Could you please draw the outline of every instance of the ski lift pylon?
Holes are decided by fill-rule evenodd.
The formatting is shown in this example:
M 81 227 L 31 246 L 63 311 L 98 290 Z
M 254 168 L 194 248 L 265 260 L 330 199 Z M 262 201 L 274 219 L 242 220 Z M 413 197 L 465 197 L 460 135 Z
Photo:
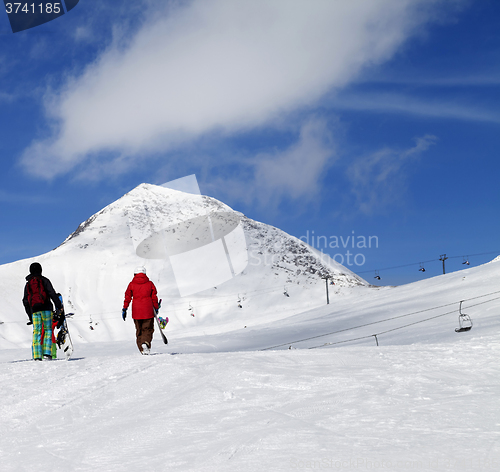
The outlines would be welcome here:
M 459 327 L 455 329 L 455 332 L 463 332 L 471 330 L 471 329 L 473 325 L 472 321 L 469 315 L 464 313 L 462 313 L 461 308 L 463 301 L 460 301 L 459 312 Z

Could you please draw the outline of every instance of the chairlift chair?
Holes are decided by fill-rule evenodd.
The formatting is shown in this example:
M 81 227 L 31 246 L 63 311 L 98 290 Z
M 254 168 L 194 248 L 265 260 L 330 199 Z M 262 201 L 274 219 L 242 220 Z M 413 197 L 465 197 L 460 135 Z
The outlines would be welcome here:
M 471 329 L 473 325 L 472 321 L 469 315 L 461 312 L 462 301 L 460 301 L 459 314 L 459 327 L 455 329 L 455 332 L 463 332 L 471 330 Z

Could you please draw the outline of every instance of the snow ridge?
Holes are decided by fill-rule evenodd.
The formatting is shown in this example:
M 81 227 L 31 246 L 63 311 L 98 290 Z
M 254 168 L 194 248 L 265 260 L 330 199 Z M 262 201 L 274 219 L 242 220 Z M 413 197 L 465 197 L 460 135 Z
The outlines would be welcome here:
M 341 286 L 349 286 L 368 285 L 365 281 L 325 254 L 318 255 L 308 244 L 276 228 L 253 220 L 232 209 L 216 199 L 205 196 L 201 197 L 149 184 L 141 184 L 126 195 L 83 222 L 61 245 L 74 241 L 80 249 L 85 249 L 90 245 L 100 245 L 115 246 L 124 242 L 116 241 L 115 235 L 123 239 L 124 225 L 138 232 L 158 232 L 168 226 L 172 226 L 188 219 L 202 216 L 208 213 L 223 212 L 237 213 L 241 217 L 244 230 L 249 241 L 250 256 L 261 265 L 269 266 L 271 270 L 286 273 L 286 283 L 303 282 L 296 277 L 302 276 L 307 282 L 328 276 Z

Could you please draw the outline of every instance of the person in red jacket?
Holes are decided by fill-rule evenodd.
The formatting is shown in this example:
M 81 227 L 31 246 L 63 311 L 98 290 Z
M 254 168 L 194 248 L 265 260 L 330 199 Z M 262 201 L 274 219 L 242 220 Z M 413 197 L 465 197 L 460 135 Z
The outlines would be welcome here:
M 136 340 L 139 351 L 144 355 L 149 354 L 154 330 L 154 317 L 155 311 L 159 309 L 156 286 L 147 278 L 145 267 L 139 267 L 134 272 L 134 278 L 129 284 L 125 293 L 125 297 L 122 312 L 122 317 L 125 322 L 128 308 L 132 300 L 132 316 L 136 329 Z

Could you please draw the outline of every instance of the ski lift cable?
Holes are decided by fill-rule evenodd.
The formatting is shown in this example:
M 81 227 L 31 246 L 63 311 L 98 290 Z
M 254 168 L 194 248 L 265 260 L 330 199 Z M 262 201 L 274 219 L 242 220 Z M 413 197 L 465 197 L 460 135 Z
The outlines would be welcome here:
M 416 312 L 400 315 L 393 317 L 364 324 L 331 332 L 302 339 L 291 342 L 289 342 L 274 346 L 262 349 L 263 350 L 267 350 L 288 345 L 319 338 L 336 334 L 347 331 L 350 331 L 364 327 L 381 323 L 421 313 L 445 307 L 450 306 L 456 303 L 456 302 L 450 304 L 434 307 Z M 371 335 L 367 337 L 371 337 Z
M 381 271 L 390 270 L 407 267 L 439 261 L 441 259 L 432 259 L 432 260 L 416 262 L 397 266 L 389 267 L 376 270 L 376 272 Z M 494 251 L 490 252 L 481 253 L 473 254 L 469 254 L 466 256 L 462 255 L 456 256 L 447 256 L 448 259 L 451 259 L 467 257 L 468 258 L 478 256 L 496 254 L 500 254 L 500 251 Z M 357 274 L 370 273 L 374 272 L 374 270 L 366 270 L 364 271 L 356 272 Z
M 428 318 L 411 323 L 397 327 L 392 329 L 377 333 L 373 335 L 369 335 L 357 338 L 341 341 L 329 343 L 325 343 L 319 346 L 311 347 L 307 349 L 313 349 L 323 347 L 329 345 L 333 345 L 343 343 L 350 342 L 362 339 L 367 339 L 375 336 L 375 337 L 414 325 L 421 323 L 441 317 L 456 313 L 456 310 L 453 310 L 446 313 L 441 314 Z M 500 297 L 495 297 L 493 299 L 467 306 L 470 308 L 485 304 L 490 302 L 496 300 L 500 299 Z
M 432 259 L 432 260 L 417 262 L 419 263 L 412 263 L 396 266 L 379 269 L 378 269 L 374 272 L 379 272 L 382 271 L 395 269 L 407 267 L 414 266 L 421 264 L 429 263 L 432 262 L 440 260 L 438 259 Z M 373 272 L 375 271 L 373 270 L 368 270 L 364 271 L 356 272 L 358 274 L 368 273 Z
M 329 343 L 326 343 L 322 345 L 308 348 L 309 349 L 313 349 L 331 345 L 339 344 L 364 339 L 375 337 L 391 332 L 411 326 L 417 324 L 421 323 L 444 316 L 451 314 L 455 314 L 457 310 L 454 310 L 449 312 L 438 315 L 415 322 L 408 324 L 395 328 L 378 333 L 373 335 L 369 335 L 357 338 L 341 341 Z M 470 308 L 485 304 L 495 300 L 500 299 L 500 297 L 495 297 L 493 299 L 471 305 L 467 308 Z
M 430 320 L 449 315 L 450 314 L 456 313 L 456 309 L 448 312 L 441 314 L 428 318 L 411 323 L 395 328 L 391 329 L 378 333 L 377 332 L 377 336 L 384 334 L 401 329 L 406 327 L 425 322 Z
M 463 255 L 455 256 L 448 256 L 449 259 L 456 258 L 460 258 L 460 257 L 464 258 L 464 257 L 466 258 L 484 255 L 499 254 L 500 251 L 495 251 L 491 252 L 487 252 L 474 254 Z
M 316 346 L 310 347 L 307 349 L 316 349 L 327 346 L 344 343 L 351 342 L 364 339 L 372 338 L 376 335 L 366 335 L 368 336 L 364 336 L 356 338 L 352 338 L 352 339 L 335 342 L 329 343 L 325 343 L 319 346 Z
M 356 329 L 389 321 L 422 313 L 454 305 L 458 302 L 451 303 L 418 311 L 376 321 L 348 328 L 306 338 L 273 346 L 268 348 L 260 349 L 263 351 L 285 346 L 318 338 Z M 492 292 L 491 293 L 462 300 L 467 301 L 472 300 L 500 293 L 500 291 Z M 498 299 L 500 299 L 500 297 L 496 297 L 496 298 L 483 302 L 469 306 L 468 308 L 472 307 Z M 444 316 L 455 312 L 455 310 L 439 316 Z M 374 336 L 370 335 L 367 338 Z M 385 334 L 383 332 L 378 334 Z

